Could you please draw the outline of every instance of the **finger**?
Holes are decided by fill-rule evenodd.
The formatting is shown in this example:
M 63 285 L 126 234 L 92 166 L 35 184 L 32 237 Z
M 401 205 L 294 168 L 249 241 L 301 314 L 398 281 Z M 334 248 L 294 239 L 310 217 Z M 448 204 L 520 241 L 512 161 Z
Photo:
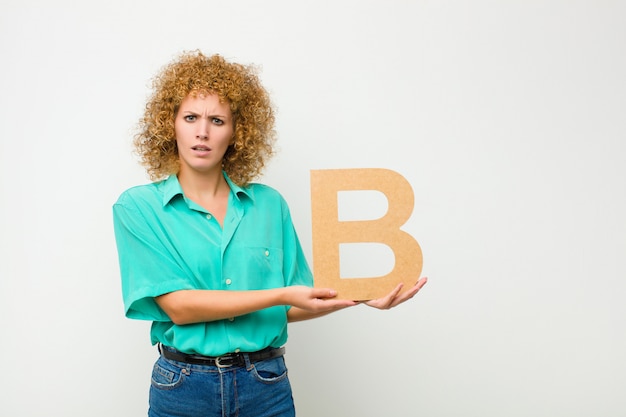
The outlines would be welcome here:
M 415 286 L 408 291 L 398 296 L 393 300 L 391 305 L 390 308 L 394 307 L 412 298 L 416 295 L 420 288 L 417 286 Z
M 404 287 L 404 283 L 401 283 L 396 286 L 392 292 L 387 295 L 384 299 L 385 301 L 384 305 L 388 306 L 392 305 L 397 298 L 401 293 L 402 288 Z
M 404 284 L 399 284 L 394 290 L 384 297 L 366 302 L 367 305 L 380 309 L 390 309 L 410 299 L 427 283 L 428 279 L 424 277 L 415 282 L 417 283 L 407 291 L 403 293 L 400 292 Z
M 389 302 L 393 300 L 396 296 L 397 297 L 400 292 L 404 286 L 404 284 L 403 283 L 399 283 L 387 296 L 383 297 L 383 300 L 385 300 Z
M 420 289 L 428 282 L 428 278 L 427 277 L 423 277 L 417 281 L 416 286 Z
M 339 300 L 331 299 L 316 299 L 314 302 L 315 307 L 314 307 L 313 311 L 326 312 L 330 312 L 339 310 L 345 308 L 354 306 L 358 304 L 351 300 L 347 300 L 343 299 Z
M 372 300 L 366 304 L 377 308 L 384 309 L 388 309 L 393 305 L 394 301 L 400 292 L 404 285 L 403 283 L 400 283 L 386 296 L 379 299 Z
M 341 299 L 336 300 L 326 299 L 328 300 L 323 300 L 324 302 L 324 306 L 328 307 L 331 309 L 336 309 L 354 306 L 358 304 L 357 302 L 351 300 Z
M 411 288 L 407 291 L 405 293 L 401 294 L 401 298 L 406 299 L 410 298 L 416 294 L 427 283 L 427 278 L 424 277 L 417 281 L 417 283 Z
M 389 307 L 392 303 L 395 296 L 392 297 L 390 293 L 387 296 L 367 302 L 368 305 L 381 309 L 388 309 Z
M 391 307 L 394 307 L 414 297 L 428 281 L 427 277 L 423 277 L 408 291 L 402 294 L 394 300 Z
M 394 305 L 400 304 L 401 303 L 411 298 L 416 295 L 427 282 L 427 278 L 422 278 L 411 288 L 405 292 L 401 294 L 394 300 L 395 304 Z
M 337 296 L 337 291 L 329 288 L 312 288 L 312 290 L 311 294 L 313 298 L 326 299 L 333 298 Z

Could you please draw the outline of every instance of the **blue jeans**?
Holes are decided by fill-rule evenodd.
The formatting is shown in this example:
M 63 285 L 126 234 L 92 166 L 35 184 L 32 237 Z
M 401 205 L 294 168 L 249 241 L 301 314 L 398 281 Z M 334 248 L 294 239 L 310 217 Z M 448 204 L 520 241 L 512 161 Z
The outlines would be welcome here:
M 284 357 L 280 357 L 251 363 L 246 354 L 245 367 L 234 367 L 220 368 L 214 366 L 190 364 L 167 359 L 162 356 L 156 361 L 153 370 L 149 400 L 150 408 L 148 413 L 149 417 L 227 417 L 231 416 L 244 417 L 295 417 L 295 412 L 291 388 L 288 378 Z

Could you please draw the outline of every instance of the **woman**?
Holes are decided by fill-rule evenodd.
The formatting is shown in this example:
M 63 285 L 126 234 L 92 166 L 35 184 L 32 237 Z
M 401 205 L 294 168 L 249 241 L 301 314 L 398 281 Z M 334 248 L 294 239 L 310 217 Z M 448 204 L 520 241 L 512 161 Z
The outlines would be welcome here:
M 154 183 L 125 190 L 113 207 L 115 232 L 118 249 L 126 314 L 130 318 L 152 320 L 151 339 L 162 354 L 153 367 L 149 416 L 294 416 L 295 411 L 283 356 L 287 333 L 287 323 L 317 317 L 358 304 L 352 300 L 337 300 L 332 289 L 312 288 L 313 279 L 294 229 L 287 204 L 276 190 L 250 181 L 259 175 L 274 150 L 274 115 L 267 92 L 261 85 L 253 68 L 229 62 L 217 55 L 208 57 L 199 52 L 185 53 L 164 68 L 156 77 L 134 144 Z M 366 303 L 377 308 L 390 308 L 414 296 L 427 281 L 424 277 L 409 291 L 402 293 L 400 285 L 384 298 Z

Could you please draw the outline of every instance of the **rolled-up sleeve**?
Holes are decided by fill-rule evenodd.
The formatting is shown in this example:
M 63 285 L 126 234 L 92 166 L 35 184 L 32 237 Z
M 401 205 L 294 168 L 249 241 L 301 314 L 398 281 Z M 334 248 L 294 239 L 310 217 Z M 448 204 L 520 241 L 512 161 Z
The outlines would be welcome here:
M 282 211 L 283 215 L 283 223 L 282 227 L 283 233 L 283 270 L 286 286 L 301 285 L 313 287 L 313 276 L 306 259 L 294 226 L 287 203 L 281 198 Z
M 130 196 L 123 194 L 113 207 L 113 217 L 115 237 L 118 251 L 120 271 L 122 282 L 122 293 L 126 316 L 130 318 L 157 321 L 170 321 L 170 319 L 153 299 L 168 292 L 185 289 L 191 289 L 192 285 L 186 277 L 188 273 L 183 269 L 163 240 L 159 238 L 157 225 L 153 224 L 145 217 Z

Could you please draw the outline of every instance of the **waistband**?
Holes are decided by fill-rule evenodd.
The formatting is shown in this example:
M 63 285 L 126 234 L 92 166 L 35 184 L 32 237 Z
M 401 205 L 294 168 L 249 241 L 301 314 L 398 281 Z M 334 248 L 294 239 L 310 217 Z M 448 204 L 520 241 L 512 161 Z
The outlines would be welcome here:
M 246 366 L 246 355 L 250 363 L 258 362 L 264 360 L 276 358 L 284 355 L 285 351 L 285 347 L 277 348 L 268 348 L 255 352 L 248 352 L 230 353 L 216 357 L 191 354 L 187 354 L 170 347 L 159 345 L 160 354 L 167 359 L 185 363 L 211 366 L 215 366 L 220 368 L 237 367 L 242 367 Z

